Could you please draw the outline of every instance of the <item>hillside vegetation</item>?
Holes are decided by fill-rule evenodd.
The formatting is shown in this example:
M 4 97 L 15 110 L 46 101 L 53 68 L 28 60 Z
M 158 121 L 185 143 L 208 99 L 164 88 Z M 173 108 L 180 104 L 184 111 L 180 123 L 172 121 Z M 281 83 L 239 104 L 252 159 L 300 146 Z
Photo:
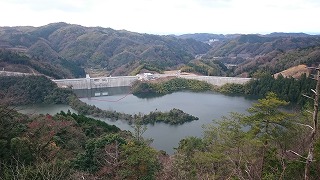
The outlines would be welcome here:
M 63 78 L 80 77 L 84 77 L 85 73 L 84 69 L 80 67 L 74 62 L 58 57 L 54 60 L 50 61 L 45 61 L 35 57 L 31 58 L 23 53 L 20 53 L 8 50 L 0 50 L 0 64 L 1 70 L 9 71 L 13 71 L 27 73 L 37 74 L 41 74 L 57 79 Z
M 234 39 L 230 40 L 221 41 L 215 44 L 209 52 L 202 57 L 207 58 L 212 58 L 226 64 L 232 64 L 236 65 L 233 69 L 229 71 L 229 75 L 234 76 L 252 76 L 259 71 L 268 71 L 273 74 L 287 69 L 291 67 L 303 64 L 310 66 L 316 65 L 319 61 L 320 55 L 320 36 L 310 36 L 297 34 L 294 36 L 289 36 L 289 34 L 279 34 L 278 36 L 274 35 L 267 36 L 255 35 L 242 35 Z
M 37 27 L 0 27 L 0 48 L 13 49 L 26 52 L 31 57 L 52 62 L 60 57 L 76 63 L 83 67 L 104 69 L 113 75 L 126 75 L 141 65 L 146 64 L 155 68 L 162 69 L 176 66 L 180 64 L 188 63 L 191 60 L 198 54 L 204 54 L 210 49 L 210 45 L 191 39 L 179 39 L 172 36 L 162 36 L 136 33 L 123 30 L 118 31 L 109 28 L 95 27 L 84 27 L 79 25 L 75 25 L 63 23 L 53 23 L 45 26 Z
M 302 74 L 306 74 L 308 77 L 310 73 L 309 70 L 306 65 L 297 65 L 299 66 L 294 66 L 290 68 L 275 74 L 274 75 L 275 79 L 276 78 L 281 74 L 284 77 L 290 77 L 297 78 L 301 77 Z
M 241 34 L 220 34 L 202 33 L 195 33 L 193 34 L 184 34 L 177 36 L 178 38 L 187 39 L 189 38 L 194 39 L 198 41 L 205 42 L 210 42 L 210 40 L 221 41 L 229 39 L 233 39 L 237 38 L 241 36 Z M 287 33 L 279 32 L 275 32 L 273 33 L 268 34 L 264 35 L 260 35 L 258 36 L 269 37 L 310 37 L 311 35 L 303 33 Z
M 94 27 L 86 27 L 78 25 L 63 23 L 53 23 L 39 27 L 0 27 L 0 48 L 21 53 L 27 56 L 33 61 L 32 65 L 17 66 L 0 62 L 0 68 L 18 71 L 38 72 L 56 78 L 85 76 L 79 74 L 78 70 L 70 68 L 84 68 L 89 74 L 114 75 L 133 75 L 144 72 L 162 72 L 166 70 L 180 69 L 186 72 L 192 72 L 204 75 L 235 76 L 252 77 L 257 71 L 262 69 L 274 74 L 297 65 L 304 64 L 309 66 L 319 61 L 320 37 L 301 33 L 273 33 L 265 35 L 253 34 L 244 35 L 238 34 L 223 35 L 202 33 L 194 34 L 187 34 L 178 36 L 170 35 L 163 36 L 131 32 L 123 30 L 114 30 L 110 28 Z M 232 68 L 226 69 L 226 64 L 232 64 Z M 50 69 L 50 72 L 42 71 L 38 69 Z M 37 63 L 37 68 L 32 66 Z

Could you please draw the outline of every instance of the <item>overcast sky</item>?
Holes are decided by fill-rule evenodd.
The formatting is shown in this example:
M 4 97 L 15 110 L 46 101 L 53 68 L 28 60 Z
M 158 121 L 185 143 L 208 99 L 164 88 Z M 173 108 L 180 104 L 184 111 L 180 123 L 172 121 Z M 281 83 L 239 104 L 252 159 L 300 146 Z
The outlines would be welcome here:
M 95 26 L 108 27 L 119 30 L 122 29 L 141 33 L 162 34 L 206 33 L 220 33 L 224 34 L 233 33 L 242 33 L 246 34 L 251 33 L 290 32 L 320 33 L 320 0 L 1 0 L 0 5 L 1 9 L 0 14 L 0 26 L 40 26 L 55 22 L 64 22 L 86 26 Z

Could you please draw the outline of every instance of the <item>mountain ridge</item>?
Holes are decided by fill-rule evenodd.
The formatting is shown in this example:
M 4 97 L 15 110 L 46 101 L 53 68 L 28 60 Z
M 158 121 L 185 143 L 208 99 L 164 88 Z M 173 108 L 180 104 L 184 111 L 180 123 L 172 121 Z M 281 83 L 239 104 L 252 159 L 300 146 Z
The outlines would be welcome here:
M 84 67 L 103 68 L 108 70 L 114 76 L 113 72 L 124 72 L 117 75 L 123 75 L 135 68 L 144 63 L 149 63 L 159 68 L 166 68 L 186 63 L 193 59 L 195 55 L 206 53 L 211 47 L 207 44 L 190 39 L 185 40 L 176 38 L 171 36 L 162 36 L 147 34 L 143 34 L 121 30 L 114 30 L 110 28 L 94 27 L 88 27 L 60 22 L 61 23 L 53 23 L 39 27 L 0 27 L 0 47 L 9 48 L 14 48 L 19 47 L 24 50 L 32 57 L 36 57 L 49 60 L 59 57 L 76 62 Z M 49 52 L 49 57 L 44 56 L 45 52 Z M 118 67 L 124 69 L 119 71 Z
M 271 68 L 281 71 L 288 67 L 281 62 L 281 68 L 273 66 L 278 65 L 278 60 L 286 56 L 285 54 L 291 51 L 302 52 L 302 49 L 320 46 L 320 36 L 305 34 L 307 33 L 291 33 L 277 32 L 264 35 L 258 34 L 228 34 L 230 35 L 203 33 L 187 34 L 178 36 L 145 34 L 123 30 L 115 30 L 110 28 L 96 27 L 87 27 L 79 25 L 60 22 L 38 27 L 25 26 L 9 27 L 0 27 L 0 49 L 4 49 L 27 54 L 36 64 L 42 64 L 43 68 L 46 64 L 58 68 L 69 62 L 78 68 L 75 72 L 79 72 L 79 68 L 85 68 L 87 73 L 95 69 L 103 71 L 105 75 L 126 75 L 152 70 L 159 72 L 166 70 L 178 69 L 182 67 L 189 71 L 213 75 L 225 74 L 235 76 L 245 73 L 251 74 L 259 69 L 253 66 L 265 67 L 264 63 L 272 63 Z M 226 64 L 237 65 L 227 73 L 224 66 L 220 63 Z M 68 69 L 65 69 L 64 77 L 77 76 Z M 307 52 L 315 54 L 312 58 L 317 58 L 318 49 L 316 48 Z M 286 63 L 297 65 L 296 59 L 287 59 Z M 307 63 L 317 61 L 313 59 L 309 61 L 303 60 Z M 7 61 L 0 66 L 5 68 L 5 64 L 11 62 Z

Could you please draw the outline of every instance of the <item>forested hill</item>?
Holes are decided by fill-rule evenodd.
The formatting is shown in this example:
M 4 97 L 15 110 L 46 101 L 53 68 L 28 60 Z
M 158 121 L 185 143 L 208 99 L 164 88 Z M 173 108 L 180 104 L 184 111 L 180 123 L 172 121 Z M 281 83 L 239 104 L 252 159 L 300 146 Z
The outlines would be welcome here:
M 0 49 L 18 52 L 30 59 L 28 63 L 23 65 L 9 59 L 0 59 L 0 68 L 16 71 L 22 70 L 32 72 L 38 72 L 55 78 L 78 77 L 84 75 L 83 68 L 90 72 L 103 69 L 104 75 L 134 75 L 138 73 L 147 71 L 160 72 L 179 68 L 183 71 L 207 75 L 252 76 L 256 71 L 266 70 L 272 73 L 277 73 L 293 66 L 301 64 L 311 65 L 319 61 L 320 36 L 314 36 L 302 33 L 273 33 L 265 35 L 253 34 L 244 35 L 238 34 L 232 34 L 228 35 L 203 33 L 193 34 L 163 36 L 131 32 L 123 30 L 114 30 L 110 28 L 94 27 L 87 27 L 64 23 L 54 23 L 39 27 L 0 27 Z M 228 70 L 224 65 L 232 64 L 233 69 Z
M 264 36 L 253 34 L 247 35 L 242 35 L 236 38 L 218 43 L 207 53 L 207 56 L 220 57 L 243 57 L 241 58 L 254 57 L 260 55 L 260 56 L 269 53 L 273 51 L 280 51 L 285 52 L 289 50 L 301 48 L 305 48 L 313 46 L 317 46 L 320 45 L 320 36 L 308 36 L 304 37 L 286 36 Z
M 218 41 L 232 39 L 236 38 L 240 36 L 240 34 L 228 34 L 226 35 L 222 34 L 218 34 L 202 33 L 196 33 L 194 34 L 184 34 L 177 36 L 178 38 L 185 39 L 194 39 L 198 41 L 204 42 L 208 42 L 207 43 L 211 40 L 220 40 Z
M 181 64 L 185 64 L 194 59 L 195 55 L 206 53 L 211 47 L 207 44 L 191 39 L 179 39 L 172 36 L 162 36 L 136 33 L 123 30 L 114 30 L 109 28 L 95 27 L 85 27 L 78 25 L 63 23 L 53 23 L 45 26 L 37 27 L 0 27 L 0 48 L 12 49 L 18 51 L 27 53 L 30 57 L 47 61 L 49 62 L 54 61 L 59 57 L 74 62 L 84 67 L 104 68 L 114 75 L 121 75 L 128 74 L 139 66 L 146 64 L 156 69 L 163 69 Z
M 252 34 L 248 35 L 242 35 L 234 39 L 215 42 L 212 48 L 203 58 L 210 59 L 212 58 L 226 64 L 234 64 L 236 66 L 231 75 L 235 76 L 240 75 L 246 76 L 251 75 L 259 70 L 268 71 L 275 73 L 282 71 L 293 66 L 301 64 L 312 65 L 319 61 L 320 36 L 314 36 L 302 34 L 292 34 L 292 35 L 284 33 L 275 33 L 268 35 L 256 35 Z
M 204 62 L 218 62 L 227 66 L 229 69 L 228 71 L 224 70 L 219 72 L 215 71 L 214 75 L 221 75 L 225 74 L 231 76 L 253 77 L 257 73 L 264 71 L 274 74 L 298 65 L 316 66 L 320 58 L 320 35 L 312 35 L 304 33 L 293 33 L 275 32 L 273 33 L 263 35 L 259 34 L 215 34 L 205 33 L 185 34 L 177 36 L 178 38 L 185 39 L 189 38 L 210 44 L 213 47 L 205 54 L 198 56 L 197 61 Z M 202 68 L 200 73 L 204 74 L 205 68 Z M 186 65 L 189 66 L 196 61 L 192 61 Z
M 203 42 L 210 42 L 210 40 L 222 41 L 236 39 L 243 35 L 241 34 L 221 34 L 203 33 L 196 33 L 192 34 L 184 34 L 176 36 L 177 37 L 183 39 L 188 39 L 188 38 Z M 305 33 L 290 33 L 278 32 L 274 32 L 272 33 L 263 35 L 259 34 L 255 34 L 255 36 L 266 37 L 278 37 L 276 38 L 283 37 L 311 37 L 313 36 Z M 245 34 L 244 36 L 246 36 Z
M 56 60 L 48 61 L 42 60 L 38 58 L 31 58 L 24 54 L 25 53 L 13 52 L 14 51 L 0 49 L 0 66 L 1 70 L 18 72 L 36 74 L 41 74 L 57 79 L 65 78 L 80 77 L 84 77 L 85 73 L 84 69 L 78 66 L 75 62 L 69 61 L 57 56 Z

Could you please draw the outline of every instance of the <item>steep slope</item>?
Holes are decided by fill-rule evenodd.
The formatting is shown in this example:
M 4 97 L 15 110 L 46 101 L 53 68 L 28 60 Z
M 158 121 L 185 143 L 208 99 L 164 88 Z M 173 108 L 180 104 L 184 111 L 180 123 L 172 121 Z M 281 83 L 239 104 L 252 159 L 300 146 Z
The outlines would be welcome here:
M 58 59 L 59 57 L 58 53 L 51 48 L 49 44 L 50 44 L 49 42 L 41 38 L 38 41 L 28 48 L 27 53 L 34 56 L 34 57 L 38 59 L 52 61 Z

